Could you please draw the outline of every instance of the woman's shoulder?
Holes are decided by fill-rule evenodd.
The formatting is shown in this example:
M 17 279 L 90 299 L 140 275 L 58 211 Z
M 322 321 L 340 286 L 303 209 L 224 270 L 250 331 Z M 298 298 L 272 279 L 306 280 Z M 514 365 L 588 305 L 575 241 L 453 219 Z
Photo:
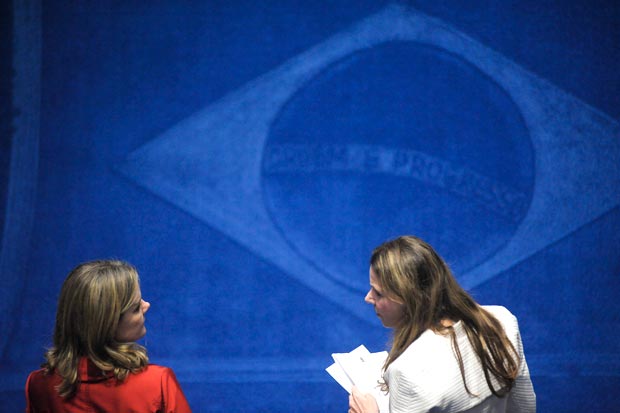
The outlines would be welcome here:
M 521 349 L 521 335 L 518 320 L 516 316 L 506 308 L 502 306 L 483 306 L 483 308 L 493 315 L 500 323 L 502 326 L 506 335 L 515 346 Z
M 166 366 L 153 363 L 149 363 L 146 368 L 147 369 L 159 371 L 162 371 L 171 370 L 171 368 Z
M 493 314 L 496 318 L 509 319 L 515 318 L 515 317 L 506 307 L 499 305 L 483 305 L 482 308 Z
M 26 381 L 28 386 L 29 385 L 33 385 L 34 383 L 38 383 L 42 381 L 49 380 L 55 376 L 56 375 L 50 374 L 48 373 L 46 369 L 42 368 L 38 369 L 30 372 L 28 376 Z
M 153 377 L 155 376 L 160 377 L 164 380 L 172 380 L 176 381 L 177 379 L 175 373 L 172 368 L 167 366 L 149 363 L 145 369 L 141 372 Z
M 45 368 L 41 368 L 34 370 L 29 373 L 28 377 L 36 377 L 43 376 L 47 374 Z
M 388 368 L 393 374 L 400 375 L 410 375 L 415 376 L 432 374 L 437 371 L 439 365 L 450 359 L 448 356 L 452 354 L 452 350 L 450 337 L 445 335 L 437 334 L 431 330 L 427 330 L 404 351 Z
M 149 363 L 143 371 L 145 373 L 147 373 L 153 375 L 163 375 L 161 376 L 168 375 L 174 375 L 173 369 L 167 366 Z
M 148 364 L 145 368 L 129 375 L 124 381 L 132 386 L 148 388 L 155 386 L 159 387 L 171 381 L 177 381 L 176 376 L 171 368 L 162 365 L 152 364 Z
M 509 310 L 506 307 L 498 305 L 486 305 L 481 307 L 492 314 L 504 327 L 507 331 L 512 330 L 518 330 L 518 324 L 517 317 Z
M 46 369 L 40 368 L 29 373 L 25 383 L 25 389 L 28 399 L 36 399 L 45 398 L 50 391 L 60 385 L 61 379 L 57 374 L 52 373 L 48 373 Z

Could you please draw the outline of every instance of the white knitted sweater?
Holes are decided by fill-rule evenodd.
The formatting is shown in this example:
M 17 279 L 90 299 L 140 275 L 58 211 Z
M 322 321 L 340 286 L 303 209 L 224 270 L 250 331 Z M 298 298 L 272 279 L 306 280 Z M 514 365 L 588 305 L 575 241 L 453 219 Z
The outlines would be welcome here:
M 524 354 L 517 319 L 506 308 L 498 306 L 485 306 L 503 325 L 508 337 L 512 342 L 519 354 L 521 363 L 521 371 L 510 393 L 502 398 L 493 396 L 487 384 L 479 361 L 466 335 L 461 322 L 456 323 L 454 327 L 464 366 L 468 389 L 477 396 L 471 396 L 465 389 L 458 363 L 454 354 L 449 336 L 436 334 L 429 330 L 425 332 L 402 353 L 388 368 L 384 375 L 384 379 L 389 385 L 389 413 L 446 412 L 466 412 L 470 413 L 507 412 L 532 413 L 536 411 L 536 399 Z

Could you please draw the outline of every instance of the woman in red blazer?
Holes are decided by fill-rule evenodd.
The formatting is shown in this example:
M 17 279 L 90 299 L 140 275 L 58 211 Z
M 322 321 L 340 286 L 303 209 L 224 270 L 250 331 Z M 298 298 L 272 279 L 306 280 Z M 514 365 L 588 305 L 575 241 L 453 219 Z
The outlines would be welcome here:
M 172 370 L 166 367 L 149 364 L 146 349 L 135 342 L 146 334 L 144 315 L 151 305 L 142 299 L 137 271 L 129 263 L 113 260 L 98 260 L 79 265 L 68 275 L 61 289 L 57 312 L 53 347 L 46 352 L 43 367 L 29 374 L 26 384 L 27 413 L 88 412 L 94 411 L 109 412 L 128 412 L 191 413 L 190 407 Z

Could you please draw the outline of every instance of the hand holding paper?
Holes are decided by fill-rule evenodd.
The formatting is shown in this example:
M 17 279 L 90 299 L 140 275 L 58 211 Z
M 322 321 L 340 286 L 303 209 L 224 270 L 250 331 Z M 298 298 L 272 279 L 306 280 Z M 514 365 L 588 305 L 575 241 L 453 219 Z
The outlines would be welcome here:
M 356 386 L 353 386 L 351 395 L 349 397 L 349 413 L 376 413 L 380 412 L 378 404 L 376 400 L 372 395 L 368 393 L 364 393 L 360 392 Z

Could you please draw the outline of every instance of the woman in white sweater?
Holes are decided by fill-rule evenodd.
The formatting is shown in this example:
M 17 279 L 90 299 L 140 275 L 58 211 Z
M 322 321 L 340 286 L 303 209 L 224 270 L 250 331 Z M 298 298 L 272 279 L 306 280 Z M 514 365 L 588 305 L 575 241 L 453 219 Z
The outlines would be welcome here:
M 536 411 L 536 399 L 523 351 L 517 320 L 506 308 L 495 306 L 481 306 L 457 283 L 449 268 L 429 244 L 414 236 L 403 236 L 380 245 L 373 251 L 370 262 L 370 290 L 364 299 L 374 307 L 384 326 L 393 329 L 392 347 L 385 363 L 382 388 L 389 395 L 389 413 L 443 412 L 521 412 L 528 413 Z M 363 394 L 354 388 L 349 400 L 349 413 L 375 413 L 380 411 L 377 401 L 371 394 Z

